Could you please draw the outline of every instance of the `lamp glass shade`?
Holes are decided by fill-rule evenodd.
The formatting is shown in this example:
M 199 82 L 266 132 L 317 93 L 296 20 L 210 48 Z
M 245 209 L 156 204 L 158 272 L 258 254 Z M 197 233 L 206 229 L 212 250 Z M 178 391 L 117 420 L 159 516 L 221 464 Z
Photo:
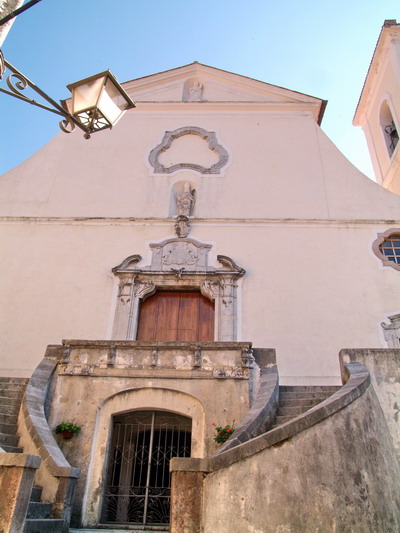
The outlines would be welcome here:
M 100 96 L 103 89 L 105 79 L 104 75 L 95 79 L 79 82 L 70 86 L 72 93 L 72 114 L 77 114 L 85 110 L 96 108 Z
M 135 105 L 110 71 L 101 73 L 69 85 L 68 86 L 72 93 L 72 105 L 71 113 L 86 126 L 90 127 L 93 130 L 103 129 L 106 127 L 112 127 L 121 117 L 126 110 L 136 106 Z
M 128 107 L 128 103 L 118 88 L 110 78 L 107 78 L 102 90 L 98 103 L 98 108 L 102 114 L 106 117 L 111 124 L 115 124 L 119 119 L 127 108 Z

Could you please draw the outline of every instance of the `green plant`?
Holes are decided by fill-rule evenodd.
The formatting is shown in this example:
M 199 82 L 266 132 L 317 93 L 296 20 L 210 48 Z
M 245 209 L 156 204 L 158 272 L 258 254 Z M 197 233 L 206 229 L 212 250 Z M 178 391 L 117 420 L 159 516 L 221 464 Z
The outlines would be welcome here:
M 214 438 L 214 441 L 221 444 L 225 442 L 233 433 L 235 430 L 234 423 L 233 421 L 232 425 L 228 424 L 224 427 L 218 426 L 214 423 L 211 425 L 215 426 L 215 431 L 216 429 L 217 434 Z
M 81 429 L 81 427 L 71 422 L 64 422 L 59 424 L 58 424 L 55 429 L 56 434 L 57 433 L 61 433 L 65 431 L 73 434 L 77 434 Z

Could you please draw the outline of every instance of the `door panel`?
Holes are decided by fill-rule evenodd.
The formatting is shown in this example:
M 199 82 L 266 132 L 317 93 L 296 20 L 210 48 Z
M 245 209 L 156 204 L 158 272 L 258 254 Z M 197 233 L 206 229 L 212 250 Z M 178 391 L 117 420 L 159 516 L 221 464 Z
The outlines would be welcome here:
M 180 293 L 179 312 L 179 321 L 176 341 L 177 340 L 185 340 L 183 341 L 200 340 L 198 337 L 199 303 L 198 292 L 188 292 L 186 293 Z
M 177 340 L 177 335 L 179 311 L 179 293 L 170 292 L 160 293 L 157 299 L 158 301 L 155 315 L 156 317 L 156 325 L 155 338 L 149 340 L 172 341 Z
M 139 340 L 182 341 L 214 341 L 214 303 L 207 299 L 198 291 L 159 291 L 142 303 L 140 311 L 137 338 Z
M 156 334 L 157 314 L 158 310 L 157 307 L 158 303 L 158 299 L 153 297 L 149 297 L 145 302 L 142 302 L 140 310 L 139 320 L 137 336 L 137 340 L 156 340 Z M 145 307 L 145 312 L 142 311 Z
M 211 301 L 203 297 L 204 299 L 201 306 L 199 306 L 199 340 L 214 340 L 214 302 Z

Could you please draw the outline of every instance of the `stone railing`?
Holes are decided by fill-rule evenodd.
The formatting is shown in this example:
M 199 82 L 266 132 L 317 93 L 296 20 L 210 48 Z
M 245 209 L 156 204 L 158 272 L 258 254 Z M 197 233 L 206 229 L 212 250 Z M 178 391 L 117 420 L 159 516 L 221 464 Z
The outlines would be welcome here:
M 18 430 L 20 437 L 20 443 L 26 452 L 39 456 L 42 460 L 39 468 L 36 473 L 35 482 L 43 487 L 43 498 L 52 503 L 52 517 L 64 520 L 64 531 L 68 532 L 73 495 L 75 483 L 80 474 L 79 469 L 72 467 L 62 453 L 49 427 L 45 413 L 47 398 L 53 375 L 62 356 L 59 347 L 48 347 L 46 355 L 34 372 L 27 386 L 22 403 L 18 421 Z
M 275 350 L 269 349 L 254 349 L 255 360 L 260 370 L 260 378 L 257 395 L 254 403 L 249 411 L 236 428 L 234 434 L 216 451 L 214 455 L 218 455 L 229 449 L 239 445 L 268 431 L 274 422 L 279 402 L 279 378 L 276 360 Z
M 202 507 L 204 486 L 208 476 L 231 466 L 230 472 L 245 459 L 249 459 L 273 446 L 281 444 L 304 430 L 312 427 L 338 412 L 350 404 L 367 390 L 370 384 L 370 375 L 363 365 L 354 363 L 343 366 L 343 379 L 346 384 L 330 397 L 311 409 L 289 421 L 255 438 L 247 440 L 246 424 L 241 424 L 239 438 L 228 440 L 226 444 L 232 442 L 232 446 L 226 446 L 217 453 L 210 457 L 202 459 L 188 458 L 173 458 L 170 464 L 172 474 L 171 533 L 179 533 L 186 530 L 195 533 L 203 531 L 200 517 L 205 515 Z M 269 387 L 270 398 L 274 398 L 275 382 L 276 374 L 272 373 L 271 381 Z M 261 397 L 265 392 L 260 388 Z M 240 438 L 245 441 L 240 444 Z M 188 483 L 191 490 L 187 490 Z M 265 397 L 261 403 L 265 403 Z
M 400 433 L 399 429 L 400 415 L 400 349 L 388 348 L 390 349 L 342 349 L 340 353 L 340 359 L 342 366 L 346 363 L 352 363 L 356 361 L 363 364 L 368 370 L 371 376 L 371 381 L 379 400 L 389 428 L 397 455 L 400 462 Z
M 247 379 L 254 360 L 250 342 L 193 342 L 177 341 L 173 342 L 155 341 L 102 341 L 80 340 L 63 340 L 63 356 L 60 361 L 61 366 L 57 372 L 68 375 L 117 375 L 123 369 L 125 377 L 131 374 L 140 375 L 150 375 L 156 371 L 162 371 L 167 375 L 169 371 L 192 372 L 202 373 L 217 379 Z

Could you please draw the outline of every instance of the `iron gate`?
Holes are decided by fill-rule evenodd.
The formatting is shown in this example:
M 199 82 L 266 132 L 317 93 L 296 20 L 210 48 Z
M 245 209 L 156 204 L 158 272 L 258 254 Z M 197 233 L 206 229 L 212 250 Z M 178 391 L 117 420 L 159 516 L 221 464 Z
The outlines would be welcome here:
M 191 442 L 191 419 L 172 413 L 161 411 L 136 411 L 114 417 L 112 438 L 106 485 L 104 495 L 101 521 L 106 523 L 162 524 L 169 524 L 170 496 L 170 481 L 169 462 L 172 457 L 189 457 Z

